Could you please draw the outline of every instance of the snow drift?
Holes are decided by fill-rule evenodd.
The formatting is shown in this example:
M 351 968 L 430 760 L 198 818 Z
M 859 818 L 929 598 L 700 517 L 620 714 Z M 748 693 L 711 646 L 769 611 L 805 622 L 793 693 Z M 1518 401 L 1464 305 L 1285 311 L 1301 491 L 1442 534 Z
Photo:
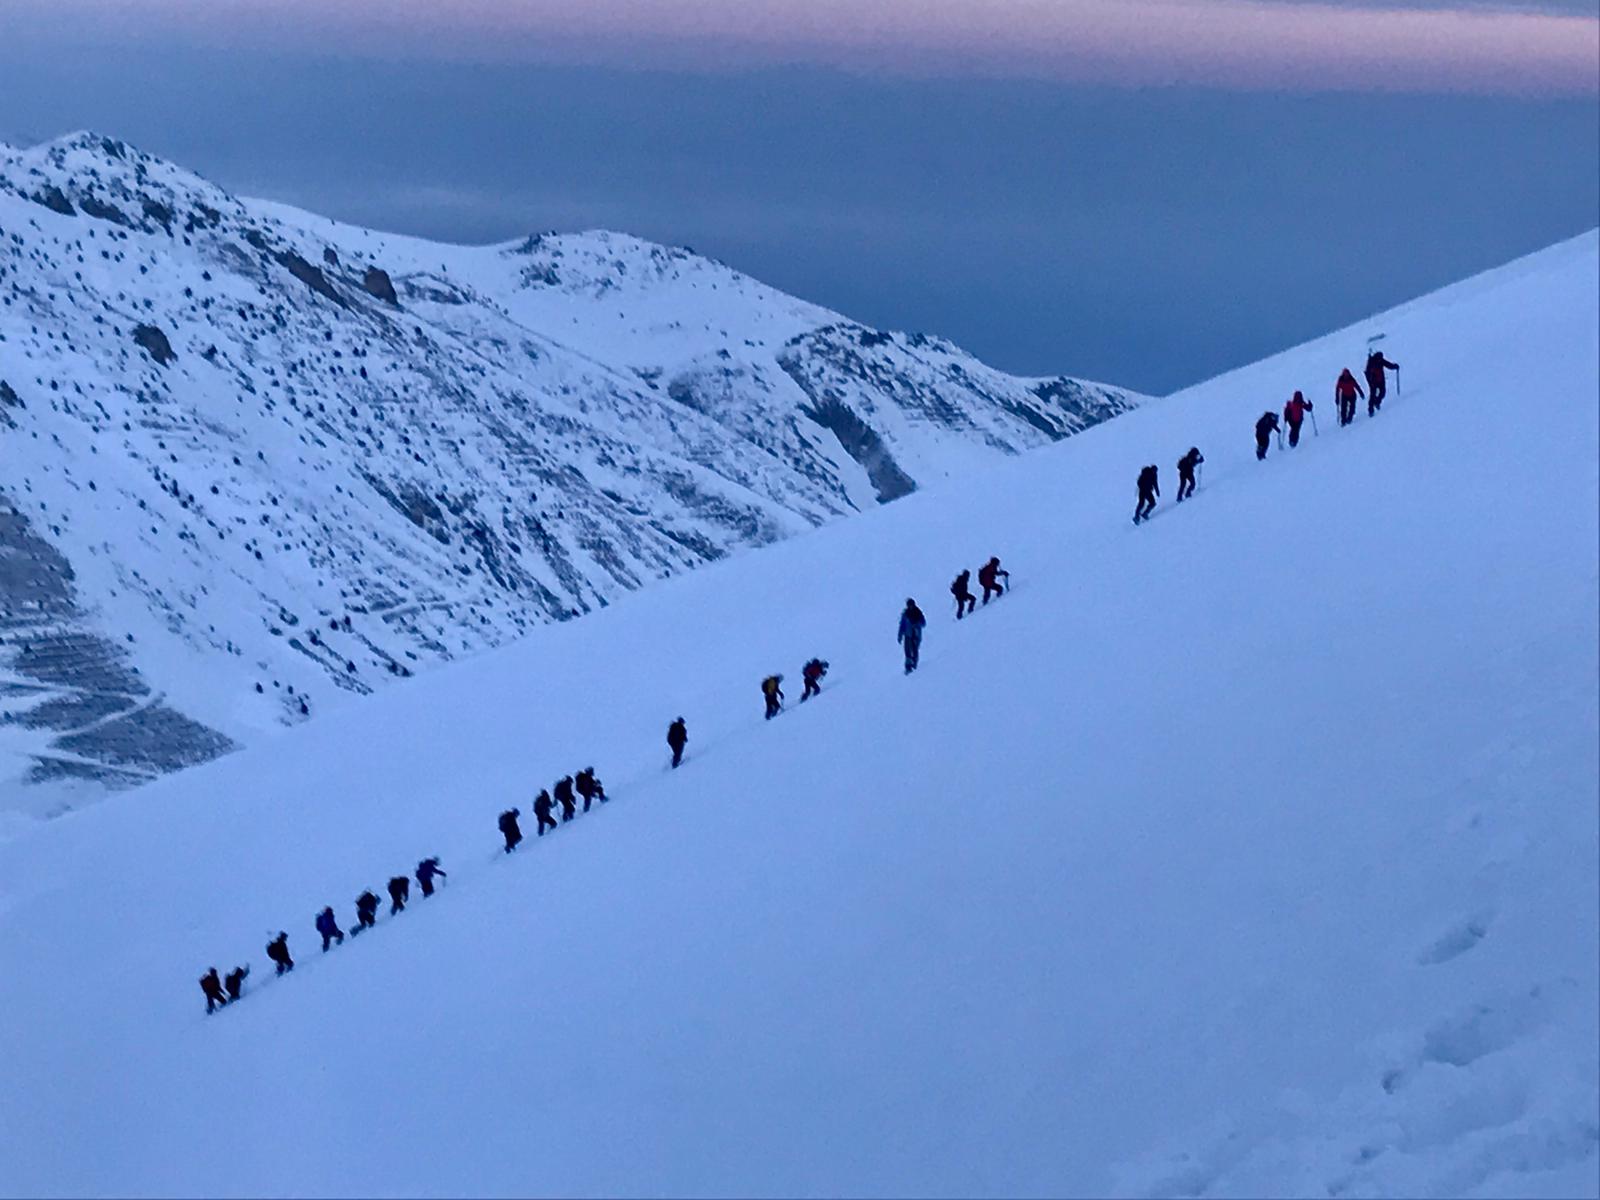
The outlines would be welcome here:
M 143 790 L 36 828 L 1 847 L 0 1192 L 11 1193 L 1595 1195 L 1597 1159 L 1597 788 L 1600 421 L 1594 233 L 1100 426 L 1057 447 L 664 585 Z M 1251 425 L 1298 387 L 1320 402 L 1377 331 L 1405 378 L 1381 414 L 1254 462 Z M 325 956 L 314 952 L 311 919 L 432 853 L 452 872 L 443 893 Z M 509 857 L 497 853 L 496 813 L 589 762 L 606 779 L 612 803 Z M 1192 443 L 1208 458 L 1199 496 L 1131 526 L 1138 466 L 1169 465 Z M 1016 591 L 957 625 L 944 602 L 950 576 L 993 552 L 1013 571 Z M 823 696 L 763 724 L 757 682 L 818 653 L 834 664 Z M 257 967 L 244 1003 L 205 1017 L 196 976 L 247 959 Z M 892 629 L 907 593 L 932 616 L 918 674 L 902 678 Z M 301 964 L 286 980 L 263 979 L 265 935 L 284 928 Z M 684 769 L 666 770 L 665 725 L 681 712 L 692 737 Z

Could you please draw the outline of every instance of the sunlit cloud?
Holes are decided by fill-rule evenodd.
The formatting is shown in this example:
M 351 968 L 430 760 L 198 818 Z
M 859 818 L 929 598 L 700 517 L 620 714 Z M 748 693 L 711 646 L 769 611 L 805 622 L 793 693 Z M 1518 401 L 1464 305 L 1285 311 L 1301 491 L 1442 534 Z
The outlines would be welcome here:
M 1190 84 L 1243 90 L 1600 93 L 1600 22 L 1585 3 L 1395 0 L 1391 6 L 1306 0 L 3 0 L 22 37 L 102 31 L 285 50 L 440 60 L 598 63 L 711 70 L 802 64 L 884 73 L 1038 78 L 1133 85 Z

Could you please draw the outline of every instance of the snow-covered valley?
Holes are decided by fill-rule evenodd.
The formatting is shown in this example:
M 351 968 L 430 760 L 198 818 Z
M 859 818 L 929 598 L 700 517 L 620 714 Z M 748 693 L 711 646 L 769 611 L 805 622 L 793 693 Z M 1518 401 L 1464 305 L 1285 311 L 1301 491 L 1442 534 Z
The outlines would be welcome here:
M 959 480 L 626 596 L 581 620 L 532 628 L 517 644 L 436 671 L 110 802 L 25 827 L 0 846 L 0 1194 L 1572 1196 L 1600 1193 L 1600 814 L 1600 300 L 1600 236 L 1592 233 L 1005 463 L 963 466 Z M 311 916 L 328 903 L 348 929 L 353 898 L 431 854 L 451 873 L 441 892 L 323 956 Z M 506 856 L 494 821 L 556 778 L 593 762 L 611 802 Z M 1405 375 L 1380 414 L 1337 429 L 1324 398 L 1377 332 Z M 1316 432 L 1257 463 L 1250 427 L 1300 388 L 1318 404 Z M 993 553 L 1011 570 L 1015 591 L 956 624 L 946 586 Z M 931 618 L 917 674 L 903 676 L 894 621 L 909 594 Z M 244 1000 L 207 1017 L 196 976 L 251 962 Z M 1144 463 L 1160 466 L 1164 498 L 1151 524 L 1132 527 L 1133 478 Z M 1207 457 L 1198 496 L 1175 506 L 1171 463 L 1192 444 Z M 790 710 L 764 724 L 756 685 L 771 671 L 786 674 Z M 820 698 L 797 705 L 799 664 L 816 654 L 833 664 Z M 300 965 L 273 980 L 260 946 L 282 928 Z M 686 765 L 669 770 L 663 732 L 680 713 L 691 733 Z

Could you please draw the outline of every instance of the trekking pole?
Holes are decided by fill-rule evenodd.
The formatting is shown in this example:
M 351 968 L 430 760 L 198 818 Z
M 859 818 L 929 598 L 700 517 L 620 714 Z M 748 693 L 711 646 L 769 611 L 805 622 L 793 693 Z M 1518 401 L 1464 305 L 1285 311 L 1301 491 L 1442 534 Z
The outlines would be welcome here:
M 1312 420 L 1314 436 L 1319 436 L 1319 432 L 1314 409 L 1308 409 Z
M 1398 396 L 1401 392 L 1401 388 L 1400 369 L 1397 365 L 1395 368 L 1396 380 L 1396 390 Z

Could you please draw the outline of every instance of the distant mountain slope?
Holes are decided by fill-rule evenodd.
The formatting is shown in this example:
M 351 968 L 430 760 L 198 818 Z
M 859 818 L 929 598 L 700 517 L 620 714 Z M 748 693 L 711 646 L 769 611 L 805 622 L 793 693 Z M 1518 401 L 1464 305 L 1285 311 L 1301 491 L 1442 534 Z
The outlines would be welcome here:
M 1049 443 L 1133 406 L 1139 398 L 1098 384 L 1006 377 L 937 339 L 875 332 L 697 256 L 613 234 L 547 235 L 493 248 L 448 246 L 356 229 L 268 202 L 240 200 L 187 172 L 112 140 L 84 134 L 0 157 L 0 781 L 0 806 L 58 809 L 72 789 L 20 793 L 6 779 L 123 784 L 211 756 L 269 726 L 313 715 L 339 692 L 362 693 L 428 665 L 501 644 L 538 624 L 591 611 L 646 583 L 805 530 L 1004 455 Z

